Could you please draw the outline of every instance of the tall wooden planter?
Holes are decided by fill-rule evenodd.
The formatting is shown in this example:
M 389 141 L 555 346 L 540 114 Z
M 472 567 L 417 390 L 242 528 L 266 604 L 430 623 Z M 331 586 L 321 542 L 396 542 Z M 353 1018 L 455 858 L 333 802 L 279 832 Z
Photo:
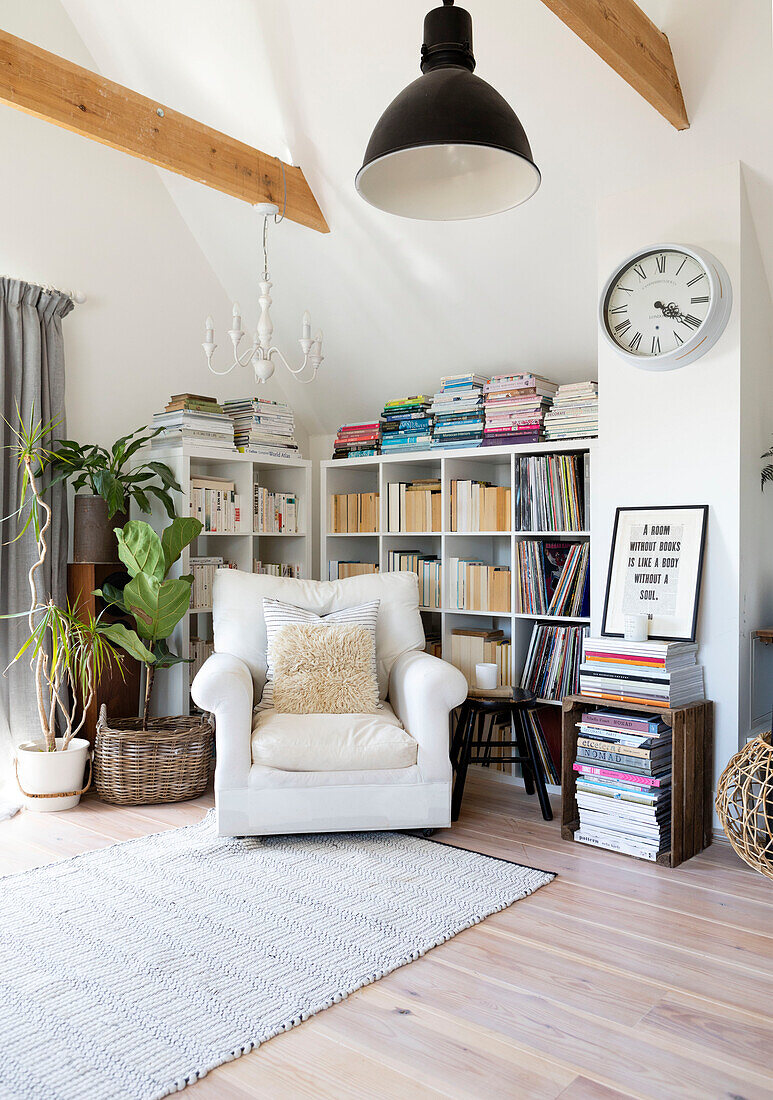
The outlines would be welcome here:
M 116 513 L 109 520 L 107 503 L 100 496 L 84 495 L 75 495 L 74 512 L 73 560 L 77 563 L 119 563 L 117 544 L 113 528 L 124 526 L 130 520 L 127 512 Z

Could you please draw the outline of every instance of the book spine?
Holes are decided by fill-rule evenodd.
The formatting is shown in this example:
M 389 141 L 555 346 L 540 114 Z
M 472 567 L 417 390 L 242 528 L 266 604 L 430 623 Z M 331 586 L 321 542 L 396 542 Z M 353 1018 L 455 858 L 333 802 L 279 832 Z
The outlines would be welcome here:
M 629 773 L 581 763 L 575 763 L 572 769 L 583 774 L 597 776 L 613 780 L 617 780 L 635 785 L 658 787 L 662 785 L 661 777 L 655 777 Z

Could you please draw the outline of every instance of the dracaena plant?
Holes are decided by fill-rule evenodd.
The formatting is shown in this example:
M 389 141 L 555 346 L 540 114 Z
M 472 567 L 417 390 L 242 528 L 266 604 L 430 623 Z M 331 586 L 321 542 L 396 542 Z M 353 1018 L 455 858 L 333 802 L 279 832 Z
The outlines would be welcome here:
M 182 491 L 171 469 L 163 462 L 149 461 L 129 468 L 129 459 L 164 429 L 148 431 L 141 427 L 115 441 L 109 450 L 95 444 L 81 444 L 73 440 L 59 440 L 48 458 L 48 465 L 63 479 L 71 483 L 75 491 L 88 487 L 92 494 L 106 500 L 109 519 L 119 512 L 127 511 L 130 501 L 134 500 L 141 512 L 150 513 L 152 507 L 150 497 L 156 497 L 172 520 L 176 514 L 171 493 Z
M 140 660 L 153 661 L 153 655 L 136 634 L 122 623 L 105 623 L 102 618 L 68 603 L 64 608 L 57 605 L 50 595 L 40 591 L 39 571 L 48 556 L 48 540 L 52 511 L 45 497 L 40 473 L 48 463 L 51 451 L 43 444 L 58 422 L 35 422 L 34 411 L 27 426 L 20 418 L 18 427 L 6 421 L 15 439 L 9 448 L 16 462 L 20 477 L 20 507 L 12 516 L 22 524 L 14 542 L 30 534 L 36 540 L 37 556 L 28 573 L 30 600 L 28 610 L 4 615 L 3 618 L 27 618 L 29 634 L 8 668 L 27 657 L 35 679 L 37 711 L 46 751 L 55 751 L 57 731 L 62 735 L 61 747 L 65 750 L 82 728 L 101 676 L 115 662 L 121 667 L 121 650 Z
M 133 616 L 140 637 L 150 652 L 150 659 L 144 659 L 146 670 L 143 710 L 143 729 L 147 728 L 147 721 L 155 671 L 189 660 L 170 651 L 168 640 L 190 606 L 193 577 L 189 575 L 176 578 L 169 577 L 168 573 L 183 551 L 204 529 L 200 521 L 191 517 L 177 518 L 160 535 L 145 521 L 130 521 L 122 529 L 115 528 L 119 556 L 131 578 L 123 588 L 107 584 L 98 592 L 105 600 Z

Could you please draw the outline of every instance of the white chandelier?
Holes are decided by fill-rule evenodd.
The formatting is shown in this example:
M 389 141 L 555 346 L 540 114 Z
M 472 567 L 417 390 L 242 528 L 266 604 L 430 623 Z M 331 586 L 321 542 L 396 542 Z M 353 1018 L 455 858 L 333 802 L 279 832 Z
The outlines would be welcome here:
M 207 317 L 205 324 L 205 339 L 202 346 L 206 355 L 208 368 L 215 375 L 226 375 L 237 366 L 252 365 L 257 383 L 263 384 L 274 375 L 275 367 L 272 359 L 277 356 L 292 375 L 298 377 L 310 367 L 311 376 L 298 379 L 306 384 L 314 381 L 322 359 L 322 331 L 318 332 L 312 341 L 311 334 L 311 321 L 308 311 L 304 312 L 302 320 L 302 335 L 299 341 L 304 356 L 301 367 L 292 368 L 278 347 L 271 344 L 273 325 L 270 315 L 272 300 L 270 293 L 272 285 L 268 271 L 267 246 L 267 226 L 269 217 L 276 217 L 279 207 L 270 203 L 257 204 L 254 208 L 263 218 L 263 273 L 259 285 L 260 292 L 258 300 L 261 310 L 252 345 L 240 354 L 238 348 L 245 334 L 242 325 L 239 305 L 235 302 L 233 306 L 232 328 L 228 331 L 233 347 L 233 361 L 224 371 L 213 368 L 212 360 L 216 345 L 214 339 L 214 322 L 211 316 Z

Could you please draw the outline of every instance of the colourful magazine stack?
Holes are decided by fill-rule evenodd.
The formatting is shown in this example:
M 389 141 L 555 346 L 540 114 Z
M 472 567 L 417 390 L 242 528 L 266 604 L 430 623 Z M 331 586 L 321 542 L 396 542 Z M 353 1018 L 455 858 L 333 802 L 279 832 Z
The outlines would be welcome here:
M 485 377 L 474 373 L 442 377 L 439 391 L 434 394 L 432 408 L 435 420 L 432 448 L 459 448 L 480 446 L 483 435 L 484 422 L 483 409 L 483 392 L 486 381 Z
M 644 642 L 633 642 L 614 637 L 586 638 L 583 647 L 583 661 L 580 667 L 580 693 L 584 696 L 608 702 L 615 701 L 659 706 L 667 708 L 682 707 L 705 700 L 703 670 L 696 660 L 697 644 L 688 642 L 672 642 L 649 639 Z
M 671 728 L 658 716 L 599 709 L 583 713 L 578 727 L 577 754 L 573 767 L 577 774 L 576 793 L 580 824 L 574 840 L 653 861 L 670 847 L 671 809 Z
M 511 374 L 492 377 L 485 385 L 485 421 L 483 446 L 497 446 L 535 442 L 543 438 L 545 413 L 550 410 L 558 387 L 555 383 L 535 374 Z
M 431 445 L 433 417 L 430 411 L 431 398 L 423 393 L 412 396 L 387 402 L 381 415 L 381 448 L 382 454 L 396 453 L 426 449 Z
M 351 457 L 371 457 L 380 454 L 381 434 L 379 420 L 353 423 L 342 425 L 339 429 L 334 444 L 333 459 L 343 459 Z

